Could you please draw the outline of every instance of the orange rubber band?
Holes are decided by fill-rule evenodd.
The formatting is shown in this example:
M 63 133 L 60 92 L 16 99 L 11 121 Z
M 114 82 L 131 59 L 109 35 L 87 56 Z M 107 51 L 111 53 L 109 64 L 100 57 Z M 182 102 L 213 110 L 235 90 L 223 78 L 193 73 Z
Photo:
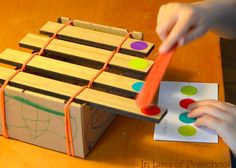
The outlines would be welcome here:
M 36 55 L 41 56 L 44 52 L 46 48 L 51 42 L 53 39 L 57 38 L 57 34 L 67 26 L 72 24 L 74 22 L 70 21 L 66 23 L 60 28 L 60 29 L 56 31 L 53 35 L 44 45 L 40 50 L 39 52 L 34 53 L 22 64 L 21 68 L 17 70 L 6 80 L 5 80 L 3 85 L 1 85 L 0 90 L 0 110 L 2 122 L 2 135 L 7 138 L 9 138 L 7 130 L 6 121 L 5 101 L 5 94 L 4 94 L 6 86 L 7 86 L 10 81 L 11 80 L 20 72 L 26 71 L 25 70 L 27 65 Z
M 63 30 L 63 29 L 69 25 L 72 25 L 73 23 L 73 21 L 69 20 L 71 21 L 69 21 L 62 26 L 61 28 L 56 31 L 53 35 L 43 46 L 39 52 L 39 55 L 43 54 L 43 53 L 48 45 L 52 42 L 52 40 L 57 38 L 58 33 Z
M 5 107 L 4 94 L 4 89 L 2 88 L 0 88 L 0 107 L 1 113 L 2 127 L 2 135 L 7 138 L 8 138 L 8 134 L 6 126 L 6 116 L 4 112 L 5 111 Z
M 108 65 L 111 60 L 114 56 L 114 55 L 120 51 L 121 47 L 125 41 L 129 38 L 131 33 L 128 33 L 127 35 L 118 47 L 111 54 L 104 64 L 104 66 L 96 73 L 94 77 L 93 76 L 87 86 L 84 86 L 79 90 L 69 99 L 64 108 L 65 116 L 65 123 L 66 143 L 67 151 L 68 155 L 70 155 L 74 156 L 73 140 L 72 133 L 70 117 L 70 105 L 77 96 L 87 88 L 91 88 L 93 83 L 100 74 L 104 71 L 108 69 Z M 40 50 L 41 51 L 32 54 L 22 65 L 21 69 L 18 70 L 7 79 L 4 83 L 0 89 L 0 108 L 2 116 L 2 131 L 3 136 L 8 138 L 8 134 L 6 124 L 5 100 L 4 94 L 4 90 L 12 78 L 13 78 L 20 72 L 26 71 L 25 70 L 27 65 L 36 55 L 41 56 L 44 52 L 46 48 L 53 40 L 57 38 L 57 34 L 67 26 L 72 25 L 73 21 L 70 21 L 66 23 L 59 29 L 53 35 L 43 46 Z
M 0 90 L 0 106 L 2 122 L 2 134 L 5 138 L 9 138 L 7 130 L 6 121 L 5 103 L 5 97 L 4 92 L 5 88 L 11 79 L 15 77 L 18 73 L 22 71 L 20 68 L 19 70 L 15 71 L 4 83 L 1 87 Z
M 22 65 L 21 70 L 24 71 L 25 71 L 27 64 L 37 55 L 39 55 L 39 52 L 35 52 L 37 53 L 33 53 Z
M 70 119 L 70 109 L 69 109 L 71 104 L 76 97 L 87 88 L 91 88 L 93 83 L 100 74 L 104 71 L 108 69 L 108 66 L 110 62 L 114 56 L 114 55 L 120 51 L 121 47 L 128 38 L 130 37 L 131 33 L 128 33 L 121 43 L 120 44 L 111 54 L 106 61 L 103 66 L 90 80 L 88 84 L 89 85 L 84 86 L 80 89 L 71 97 L 70 98 L 66 104 L 64 108 L 66 128 L 66 142 L 67 150 L 68 154 L 74 156 L 74 148 L 72 135 L 72 131 Z
M 87 86 L 85 86 L 83 87 L 74 94 L 67 102 L 64 108 L 65 118 L 65 127 L 66 139 L 66 143 L 67 151 L 68 155 L 70 155 L 74 156 L 74 151 L 72 133 L 70 117 L 70 104 L 73 102 L 74 98 L 78 96 L 81 92 L 87 88 Z

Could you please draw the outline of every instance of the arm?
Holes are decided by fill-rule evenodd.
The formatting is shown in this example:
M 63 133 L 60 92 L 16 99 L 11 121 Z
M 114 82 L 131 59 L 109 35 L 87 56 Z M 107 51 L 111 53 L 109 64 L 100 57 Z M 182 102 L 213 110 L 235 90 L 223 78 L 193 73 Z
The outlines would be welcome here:
M 204 1 L 201 1 L 190 4 L 176 3 L 171 3 L 161 6 L 158 14 L 156 31 L 163 42 L 159 49 L 160 53 L 164 53 L 168 51 L 176 44 L 181 46 L 190 42 L 202 36 L 209 30 L 210 30 L 216 33 L 220 36 L 226 38 L 236 38 L 236 0 L 208 0 Z
M 204 10 L 209 11 L 206 13 L 210 16 L 208 18 L 212 20 L 208 22 L 211 22 L 210 29 L 212 31 L 219 35 L 221 37 L 231 39 L 236 39 L 236 0 L 223 0 L 225 1 L 219 0 L 207 0 L 209 1 L 205 1 L 194 3 L 193 5 L 200 10 Z
M 163 53 L 168 52 L 176 43 L 180 46 L 185 44 L 205 34 L 209 30 L 210 30 L 225 38 L 236 38 L 236 0 L 208 0 L 206 1 L 202 1 L 190 4 L 172 3 L 162 6 L 159 11 L 157 22 L 157 32 L 163 41 L 163 42 L 159 49 L 160 52 Z M 236 158 L 236 106 L 231 104 L 218 101 L 214 100 L 205 100 L 203 101 L 199 101 L 192 104 L 188 106 L 189 112 L 189 117 L 197 117 L 196 126 L 205 126 L 216 131 L 223 139 L 225 143 L 229 146 L 233 153 Z

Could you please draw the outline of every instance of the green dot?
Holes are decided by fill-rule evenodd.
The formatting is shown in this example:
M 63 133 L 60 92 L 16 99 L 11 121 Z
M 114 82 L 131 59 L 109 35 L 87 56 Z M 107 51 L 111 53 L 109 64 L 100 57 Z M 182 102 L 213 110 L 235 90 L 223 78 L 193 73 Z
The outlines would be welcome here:
M 196 121 L 196 118 L 190 118 L 187 116 L 188 112 L 183 112 L 185 113 L 181 113 L 179 116 L 179 120 L 182 121 L 182 122 L 187 124 L 192 123 Z
M 181 88 L 181 89 L 182 94 L 189 96 L 195 95 L 198 91 L 198 89 L 196 87 L 192 86 L 185 86 Z
M 178 128 L 178 131 L 181 135 L 186 136 L 192 136 L 196 134 L 197 132 L 195 128 L 191 126 L 187 125 L 183 126 L 182 126 Z
M 135 58 L 131 60 L 128 64 L 129 66 L 135 69 L 145 69 L 148 65 L 148 64 L 147 60 L 139 58 Z

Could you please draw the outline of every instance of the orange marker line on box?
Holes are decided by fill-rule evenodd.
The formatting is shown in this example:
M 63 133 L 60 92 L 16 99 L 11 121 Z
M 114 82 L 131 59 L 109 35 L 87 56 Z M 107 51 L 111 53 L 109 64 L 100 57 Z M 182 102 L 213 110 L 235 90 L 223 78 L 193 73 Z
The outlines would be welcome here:
M 174 54 L 176 49 L 174 48 L 169 52 L 165 54 L 160 54 L 156 59 L 145 80 L 144 85 L 140 93 L 137 95 L 136 100 L 137 105 L 140 107 L 142 112 L 148 115 L 155 115 L 159 113 L 157 109 L 159 108 L 153 108 L 154 104 L 153 105 L 153 100 L 159 87 L 161 81 L 170 62 L 172 57 Z

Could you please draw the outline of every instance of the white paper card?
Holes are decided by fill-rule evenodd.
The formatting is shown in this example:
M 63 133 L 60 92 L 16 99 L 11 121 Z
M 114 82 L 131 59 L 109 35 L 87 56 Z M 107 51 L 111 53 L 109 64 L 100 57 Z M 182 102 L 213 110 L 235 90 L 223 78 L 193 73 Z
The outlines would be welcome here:
M 218 100 L 218 84 L 214 83 L 202 83 L 180 82 L 172 82 L 162 81 L 160 87 L 158 105 L 164 107 L 168 108 L 168 113 L 160 123 L 155 125 L 154 140 L 173 141 L 197 142 L 216 143 L 218 142 L 218 136 L 216 132 L 212 130 L 208 129 L 204 127 L 198 128 L 194 125 L 194 121 L 190 119 L 184 115 L 188 112 L 186 108 L 181 107 L 180 102 L 186 99 L 191 99 L 196 101 L 208 99 L 213 99 Z

